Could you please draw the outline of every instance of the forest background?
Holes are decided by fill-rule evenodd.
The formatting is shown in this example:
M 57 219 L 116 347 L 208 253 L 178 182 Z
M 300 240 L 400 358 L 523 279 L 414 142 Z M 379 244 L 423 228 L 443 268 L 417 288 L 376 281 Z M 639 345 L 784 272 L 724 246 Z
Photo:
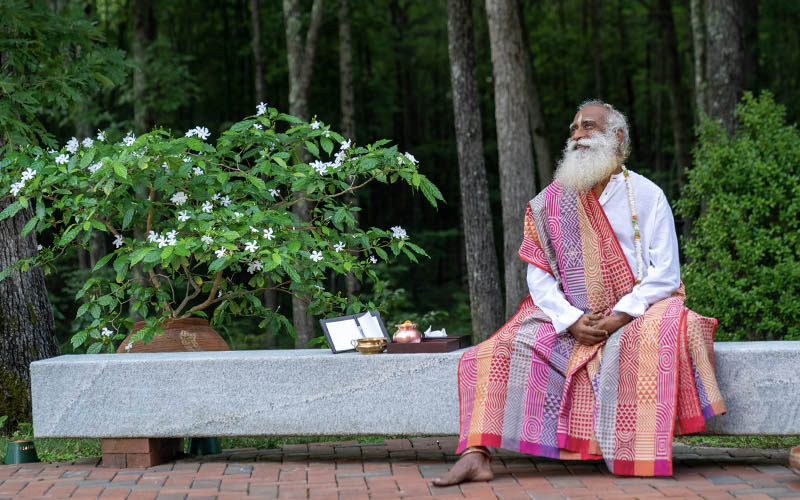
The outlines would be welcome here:
M 417 265 L 406 261 L 378 267 L 387 287 L 359 292 L 379 295 L 386 325 L 408 319 L 485 339 L 515 309 L 524 286 L 524 267 L 514 256 L 521 237 L 524 203 L 549 182 L 578 103 L 594 97 L 611 102 L 630 119 L 633 152 L 627 166 L 659 183 L 674 206 L 686 185 L 704 115 L 721 121 L 723 130 L 732 135 L 738 122 L 733 109 L 745 90 L 769 90 L 793 124 L 800 112 L 800 4 L 790 0 L 490 0 L 486 2 L 407 0 L 97 0 L 32 2 L 33 9 L 48 9 L 66 26 L 89 22 L 100 44 L 112 49 L 102 57 L 119 74 L 84 94 L 68 96 L 70 101 L 37 113 L 47 139 L 59 147 L 71 137 L 93 137 L 99 128 L 116 137 L 160 127 L 182 132 L 201 123 L 215 137 L 262 102 L 310 121 L 316 118 L 361 144 L 387 137 L 418 159 L 424 173 L 442 190 L 446 203 L 433 210 L 421 196 L 382 185 L 363 190 L 358 200 L 363 225 L 387 228 L 398 224 L 431 255 Z M 61 353 L 67 353 L 77 304 L 74 295 L 111 242 L 98 239 L 88 251 L 64 256 L 60 272 L 46 276 Z M 294 340 L 256 329 L 254 322 L 242 320 L 218 327 L 234 349 L 290 347 Z M 460 57 L 474 65 L 474 107 L 453 72 Z M 681 237 L 691 237 L 692 219 L 677 211 L 676 224 Z M 490 222 L 466 217 L 465 206 L 485 205 Z M 470 281 L 470 269 L 489 270 L 483 288 Z M 458 127 L 477 117 L 463 110 L 478 112 L 477 130 L 459 132 Z M 468 251 L 470 237 L 481 234 L 483 252 Z M 276 306 L 292 314 L 290 298 L 272 298 Z M 4 0 L 8 9 L 24 8 L 28 3 Z M 353 292 L 353 285 L 340 280 L 330 285 Z M 517 187 L 517 200 L 509 199 L 510 185 Z M 475 171 L 484 171 L 485 182 L 471 176 Z M 753 330 L 751 340 L 769 335 Z M 468 159 L 474 170 L 464 171 Z

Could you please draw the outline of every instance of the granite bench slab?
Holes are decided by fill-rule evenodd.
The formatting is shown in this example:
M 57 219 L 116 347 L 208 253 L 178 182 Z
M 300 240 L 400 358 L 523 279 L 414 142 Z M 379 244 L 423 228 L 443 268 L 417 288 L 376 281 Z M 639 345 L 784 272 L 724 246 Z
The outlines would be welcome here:
M 67 355 L 35 362 L 31 364 L 34 430 L 37 437 L 92 437 L 107 438 L 290 435 L 442 435 L 458 433 L 457 364 L 463 351 L 436 354 L 364 355 L 356 353 L 332 354 L 327 350 L 275 350 L 183 353 Z M 729 413 L 709 420 L 709 433 L 800 435 L 800 342 L 778 341 L 715 344 L 717 376 Z

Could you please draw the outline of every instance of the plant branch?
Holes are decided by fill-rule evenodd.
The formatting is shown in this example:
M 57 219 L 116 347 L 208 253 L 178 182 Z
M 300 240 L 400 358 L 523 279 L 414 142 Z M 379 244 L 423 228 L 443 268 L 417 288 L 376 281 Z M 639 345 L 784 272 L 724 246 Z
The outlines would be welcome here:
M 222 279 L 222 272 L 221 270 L 217 272 L 215 277 L 214 282 L 207 298 L 204 302 L 200 304 L 195 306 L 188 310 L 187 314 L 191 314 L 193 312 L 202 310 L 214 303 L 214 296 L 217 291 Z

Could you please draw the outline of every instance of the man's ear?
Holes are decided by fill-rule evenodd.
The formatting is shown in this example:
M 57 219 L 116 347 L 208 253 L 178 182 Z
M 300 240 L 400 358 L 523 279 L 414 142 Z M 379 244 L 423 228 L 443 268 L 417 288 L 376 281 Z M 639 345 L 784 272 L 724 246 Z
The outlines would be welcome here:
M 617 130 L 617 137 L 618 145 L 622 145 L 621 144 L 623 141 L 623 131 L 621 128 Z

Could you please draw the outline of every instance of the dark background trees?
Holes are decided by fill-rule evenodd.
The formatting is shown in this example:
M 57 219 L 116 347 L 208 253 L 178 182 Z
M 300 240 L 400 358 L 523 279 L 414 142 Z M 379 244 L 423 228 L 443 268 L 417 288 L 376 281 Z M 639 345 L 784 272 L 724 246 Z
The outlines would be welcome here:
M 744 90 L 770 89 L 792 123 L 800 114 L 800 30 L 800 4 L 785 0 L 638 0 L 492 0 L 471 2 L 475 97 L 470 106 L 480 113 L 480 134 L 471 136 L 482 143 L 487 195 L 462 187 L 453 103 L 461 94 L 451 81 L 447 2 L 416 0 L 222 0 L 164 1 L 138 0 L 59 1 L 62 16 L 82 15 L 104 34 L 110 46 L 125 51 L 131 70 L 122 84 L 111 89 L 81 93 L 79 102 L 57 111 L 44 109 L 36 115 L 61 145 L 79 130 L 106 129 L 112 138 L 155 125 L 182 131 L 202 124 L 216 136 L 233 121 L 252 113 L 258 101 L 328 123 L 363 142 L 388 137 L 419 160 L 427 176 L 440 187 L 447 202 L 435 210 L 427 209 L 420 195 L 397 194 L 385 185 L 372 188 L 356 200 L 364 224 L 385 227 L 402 225 L 432 256 L 420 264 L 402 263 L 379 270 L 389 283 L 385 290 L 374 290 L 387 305 L 386 324 L 409 318 L 430 320 L 454 333 L 472 331 L 469 277 L 465 233 L 491 230 L 503 294 L 514 241 L 519 241 L 524 201 L 509 203 L 505 217 L 502 185 L 522 186 L 527 200 L 548 183 L 577 104 L 598 96 L 624 111 L 631 121 L 633 152 L 628 167 L 651 176 L 675 202 L 692 164 L 691 150 L 696 142 L 694 127 L 703 113 L 722 120 L 729 132 L 734 121 L 733 106 Z M 270 343 L 249 324 L 222 326 L 222 331 L 240 347 L 261 347 Z M 69 330 L 72 299 L 68 286 L 52 296 L 59 331 Z M 492 225 L 464 216 L 462 199 L 479 195 L 491 212 Z M 507 45 L 511 41 L 519 46 L 512 66 L 493 65 L 492 45 Z M 79 260 L 70 255 L 63 275 L 47 277 L 62 282 Z M 499 6 L 507 13 L 493 31 L 488 23 Z M 306 42 L 316 21 L 320 24 L 312 47 Z M 277 297 L 276 307 L 289 311 L 293 304 Z M 514 88 L 504 85 L 507 77 L 521 78 Z M 512 148 L 523 152 L 504 163 Z M 347 283 L 331 283 L 344 292 Z M 253 338 L 236 335 L 254 330 Z

